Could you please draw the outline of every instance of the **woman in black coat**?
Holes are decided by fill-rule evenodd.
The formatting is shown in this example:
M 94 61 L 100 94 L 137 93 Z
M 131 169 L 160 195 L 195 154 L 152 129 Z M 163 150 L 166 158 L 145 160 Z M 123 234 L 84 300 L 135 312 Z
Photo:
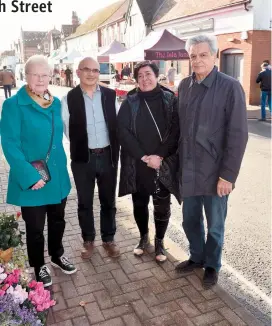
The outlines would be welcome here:
M 174 193 L 178 198 L 178 179 L 176 167 L 176 152 L 178 144 L 179 132 L 177 106 L 177 99 L 171 91 L 159 85 L 157 80 L 159 72 L 158 68 L 154 63 L 142 62 L 136 66 L 134 75 L 139 87 L 129 92 L 127 98 L 122 104 L 118 114 L 118 130 L 121 149 L 121 169 L 119 191 L 119 197 L 132 193 L 135 220 L 140 232 L 140 240 L 133 253 L 138 256 L 142 255 L 149 244 L 148 227 L 149 212 L 148 207 L 150 196 L 153 196 L 155 227 L 156 231 L 155 244 L 156 261 L 163 262 L 167 259 L 163 242 L 170 216 L 170 192 Z

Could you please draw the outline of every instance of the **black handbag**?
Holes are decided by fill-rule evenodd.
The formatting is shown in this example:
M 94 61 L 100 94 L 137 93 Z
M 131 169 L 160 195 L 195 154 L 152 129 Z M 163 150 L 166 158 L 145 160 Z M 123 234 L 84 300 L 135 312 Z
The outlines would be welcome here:
M 54 115 L 52 111 L 52 131 L 50 143 L 49 148 L 47 152 L 46 157 L 45 159 L 37 160 L 30 162 L 31 165 L 37 170 L 41 177 L 44 182 L 47 183 L 51 180 L 51 176 L 47 165 L 48 160 L 49 160 L 53 142 L 54 132 Z

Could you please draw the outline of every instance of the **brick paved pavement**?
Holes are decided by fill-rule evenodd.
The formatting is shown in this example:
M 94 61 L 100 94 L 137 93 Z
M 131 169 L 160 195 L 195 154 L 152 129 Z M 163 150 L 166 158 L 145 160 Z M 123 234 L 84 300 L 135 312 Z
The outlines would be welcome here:
M 187 257 L 172 241 L 166 240 L 169 260 L 161 266 L 154 261 L 154 247 L 150 248 L 149 253 L 141 258 L 134 257 L 132 250 L 138 239 L 138 231 L 133 219 L 131 201 L 129 197 L 117 198 L 117 231 L 116 240 L 121 248 L 122 256 L 118 259 L 108 258 L 103 249 L 99 237 L 99 218 L 96 218 L 97 237 L 95 253 L 90 260 L 82 260 L 80 256 L 81 240 L 80 231 L 76 215 L 77 207 L 76 194 L 74 188 L 69 197 L 66 212 L 67 223 L 64 239 L 65 254 L 72 258 L 79 271 L 73 275 L 64 275 L 58 270 L 51 268 L 53 276 L 52 294 L 57 303 L 50 312 L 48 318 L 48 325 L 55 326 L 85 326 L 90 325 L 117 326 L 126 325 L 130 326 L 173 325 L 188 326 L 199 325 L 213 325 L 222 326 L 233 325 L 237 326 L 248 325 L 256 326 L 262 324 L 258 321 L 227 293 L 217 286 L 213 291 L 203 289 L 200 280 L 203 272 L 191 273 L 181 276 L 174 271 L 175 263 Z M 5 195 L 7 187 L 7 180 L 8 166 L 1 151 L 0 164 L 0 212 L 14 212 L 19 209 L 5 204 Z M 96 217 L 100 216 L 98 198 L 96 192 L 94 209 Z M 24 228 L 24 223 L 20 220 L 20 227 Z M 46 251 L 46 262 L 50 261 Z

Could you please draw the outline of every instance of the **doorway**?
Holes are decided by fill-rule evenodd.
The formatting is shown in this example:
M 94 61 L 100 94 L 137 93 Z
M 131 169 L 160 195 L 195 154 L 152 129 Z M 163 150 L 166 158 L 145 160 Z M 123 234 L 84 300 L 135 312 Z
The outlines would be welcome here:
M 240 81 L 241 85 L 243 82 L 243 73 L 244 59 L 244 55 L 242 51 L 241 50 L 233 49 L 234 50 L 230 49 L 225 51 L 222 54 L 222 72 Z

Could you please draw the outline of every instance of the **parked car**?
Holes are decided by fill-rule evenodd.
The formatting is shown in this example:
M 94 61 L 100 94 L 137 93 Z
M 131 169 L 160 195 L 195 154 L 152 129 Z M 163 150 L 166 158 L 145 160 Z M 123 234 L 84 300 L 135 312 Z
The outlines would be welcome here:
M 12 85 L 15 89 L 16 85 L 16 78 L 14 78 L 14 80 Z M 14 73 L 14 71 L 13 70 L 8 68 L 8 69 L 5 70 L 12 72 L 15 77 Z M 2 85 L 2 81 L 0 78 L 0 87 L 4 86 Z M 4 70 L 2 69 L 0 69 L 0 74 L 1 76 L 1 72 Z

